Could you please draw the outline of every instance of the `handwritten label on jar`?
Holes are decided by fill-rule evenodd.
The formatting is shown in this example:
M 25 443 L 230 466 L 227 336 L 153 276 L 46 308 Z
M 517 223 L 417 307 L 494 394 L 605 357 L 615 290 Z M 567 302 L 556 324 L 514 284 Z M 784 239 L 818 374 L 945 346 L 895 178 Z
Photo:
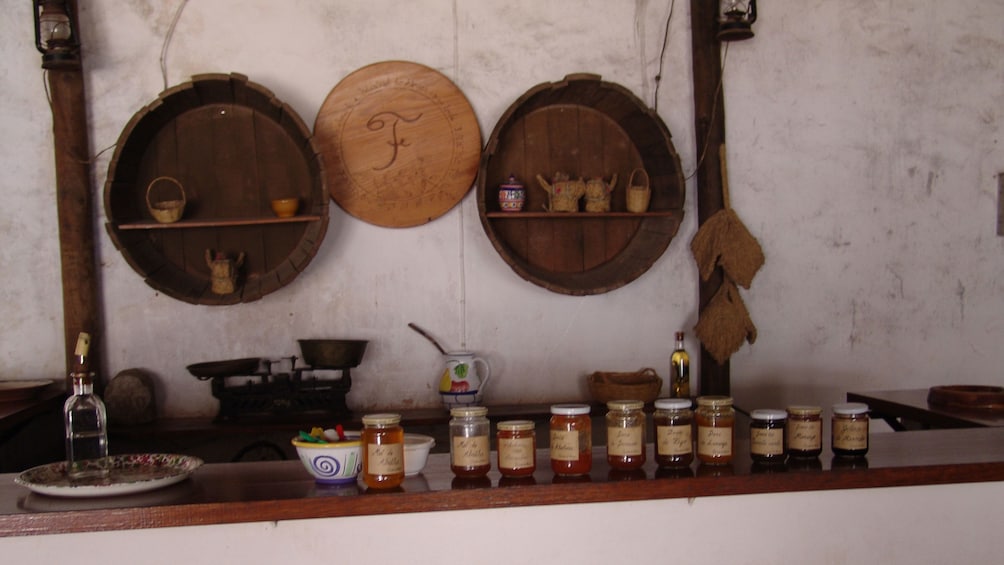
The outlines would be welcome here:
M 656 432 L 657 450 L 657 454 L 668 455 L 683 455 L 691 453 L 693 449 L 692 440 L 692 432 L 690 423 L 685 425 L 667 426 L 657 426 Z
M 454 437 L 452 447 L 453 465 L 460 467 L 473 467 L 487 465 L 489 464 L 489 441 L 488 436 L 483 436 L 461 437 Z
M 794 450 L 805 451 L 809 451 L 821 448 L 821 423 L 818 419 L 815 421 L 804 421 L 804 422 L 789 420 L 789 430 L 788 435 L 789 447 Z
M 532 438 L 526 438 L 501 438 L 498 440 L 499 460 L 499 466 L 508 469 L 522 469 L 534 467 L 534 442 Z
M 782 428 L 770 429 L 752 428 L 750 436 L 750 450 L 752 454 L 767 455 L 779 455 L 784 453 L 784 433 Z
M 578 461 L 580 457 L 579 435 L 579 431 L 550 430 L 550 455 L 551 459 L 561 461 Z
M 713 457 L 720 457 L 731 456 L 732 452 L 732 439 L 733 427 L 716 427 L 698 426 L 698 454 Z
M 367 444 L 367 468 L 366 473 L 374 475 L 390 475 L 402 473 L 404 468 L 403 453 L 403 443 L 392 443 L 388 444 Z
M 636 427 L 620 428 L 607 427 L 608 437 L 608 454 L 615 456 L 637 456 L 642 454 L 643 450 L 643 429 L 640 425 Z
M 868 420 L 851 421 L 836 419 L 833 422 L 833 447 L 838 449 L 851 450 L 858 450 L 867 449 L 868 445 Z

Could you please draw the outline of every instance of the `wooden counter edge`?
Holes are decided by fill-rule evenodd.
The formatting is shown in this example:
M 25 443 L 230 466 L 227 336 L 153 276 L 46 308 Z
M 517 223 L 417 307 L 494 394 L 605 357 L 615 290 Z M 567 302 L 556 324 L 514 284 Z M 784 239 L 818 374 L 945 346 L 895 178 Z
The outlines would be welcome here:
M 620 482 L 604 482 L 577 484 L 542 484 L 527 486 L 337 497 L 306 498 L 236 502 L 221 502 L 96 510 L 24 513 L 0 516 L 0 537 L 256 522 L 460 510 L 646 500 L 753 494 L 1004 481 L 1004 461 L 873 469 L 788 472 L 780 474 L 756 474 L 718 477 L 662 478 Z

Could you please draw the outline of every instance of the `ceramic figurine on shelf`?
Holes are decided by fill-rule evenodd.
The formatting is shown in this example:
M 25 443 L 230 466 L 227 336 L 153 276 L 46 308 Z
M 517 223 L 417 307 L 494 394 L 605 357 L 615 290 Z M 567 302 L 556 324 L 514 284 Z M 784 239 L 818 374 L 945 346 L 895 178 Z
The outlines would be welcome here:
M 526 198 L 526 193 L 524 185 L 514 175 L 510 175 L 507 181 L 499 186 L 499 201 L 500 207 L 503 212 L 519 212 L 523 209 Z
M 208 248 L 205 253 L 205 260 L 210 269 L 211 279 L 211 289 L 214 294 L 224 295 L 233 293 L 236 289 L 236 284 L 240 267 L 242 266 L 245 256 L 244 252 L 241 252 L 236 259 L 230 259 L 222 252 L 217 251 L 215 254 Z
M 571 180 L 568 174 L 556 171 L 552 183 L 548 183 L 539 173 L 536 178 L 549 197 L 549 204 L 545 209 L 550 212 L 579 212 L 579 201 L 585 193 L 585 182 L 580 178 L 576 180 Z
M 610 206 L 611 194 L 617 182 L 617 174 L 615 173 L 608 184 L 602 177 L 594 177 L 585 182 L 585 197 L 586 201 L 585 208 L 585 212 L 610 212 Z

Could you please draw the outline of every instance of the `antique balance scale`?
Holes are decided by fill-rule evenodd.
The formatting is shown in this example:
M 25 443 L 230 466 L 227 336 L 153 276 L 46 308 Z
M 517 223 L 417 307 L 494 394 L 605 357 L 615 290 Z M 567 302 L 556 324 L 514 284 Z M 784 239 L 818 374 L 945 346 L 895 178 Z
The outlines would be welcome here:
M 368 342 L 364 340 L 343 340 L 318 339 L 314 340 L 298 340 L 306 366 L 297 366 L 297 357 L 293 356 L 272 360 L 255 357 L 193 364 L 186 369 L 199 380 L 211 380 L 212 395 L 220 401 L 220 408 L 216 420 L 223 421 L 252 418 L 272 418 L 315 413 L 333 416 L 345 416 L 350 414 L 345 398 L 351 387 L 350 369 L 357 367 L 361 361 Z

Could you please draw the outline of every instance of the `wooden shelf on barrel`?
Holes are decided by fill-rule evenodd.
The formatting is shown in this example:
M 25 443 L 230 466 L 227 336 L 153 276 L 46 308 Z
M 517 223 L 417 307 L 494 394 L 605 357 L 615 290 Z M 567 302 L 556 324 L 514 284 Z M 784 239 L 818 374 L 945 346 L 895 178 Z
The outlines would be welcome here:
M 602 218 L 616 218 L 629 219 L 643 217 L 667 217 L 682 216 L 682 210 L 666 210 L 664 211 L 651 211 L 639 213 L 627 212 L 590 212 L 568 213 L 538 212 L 489 212 L 485 215 L 491 219 L 511 219 L 515 220 L 538 219 L 554 220 L 561 219 L 576 220 Z
M 124 230 L 180 229 L 231 227 L 306 222 L 321 221 L 323 217 L 316 215 L 305 215 L 285 218 L 273 217 L 220 219 L 214 220 L 182 220 L 174 223 L 166 224 L 155 222 L 135 222 L 119 224 L 117 229 Z

